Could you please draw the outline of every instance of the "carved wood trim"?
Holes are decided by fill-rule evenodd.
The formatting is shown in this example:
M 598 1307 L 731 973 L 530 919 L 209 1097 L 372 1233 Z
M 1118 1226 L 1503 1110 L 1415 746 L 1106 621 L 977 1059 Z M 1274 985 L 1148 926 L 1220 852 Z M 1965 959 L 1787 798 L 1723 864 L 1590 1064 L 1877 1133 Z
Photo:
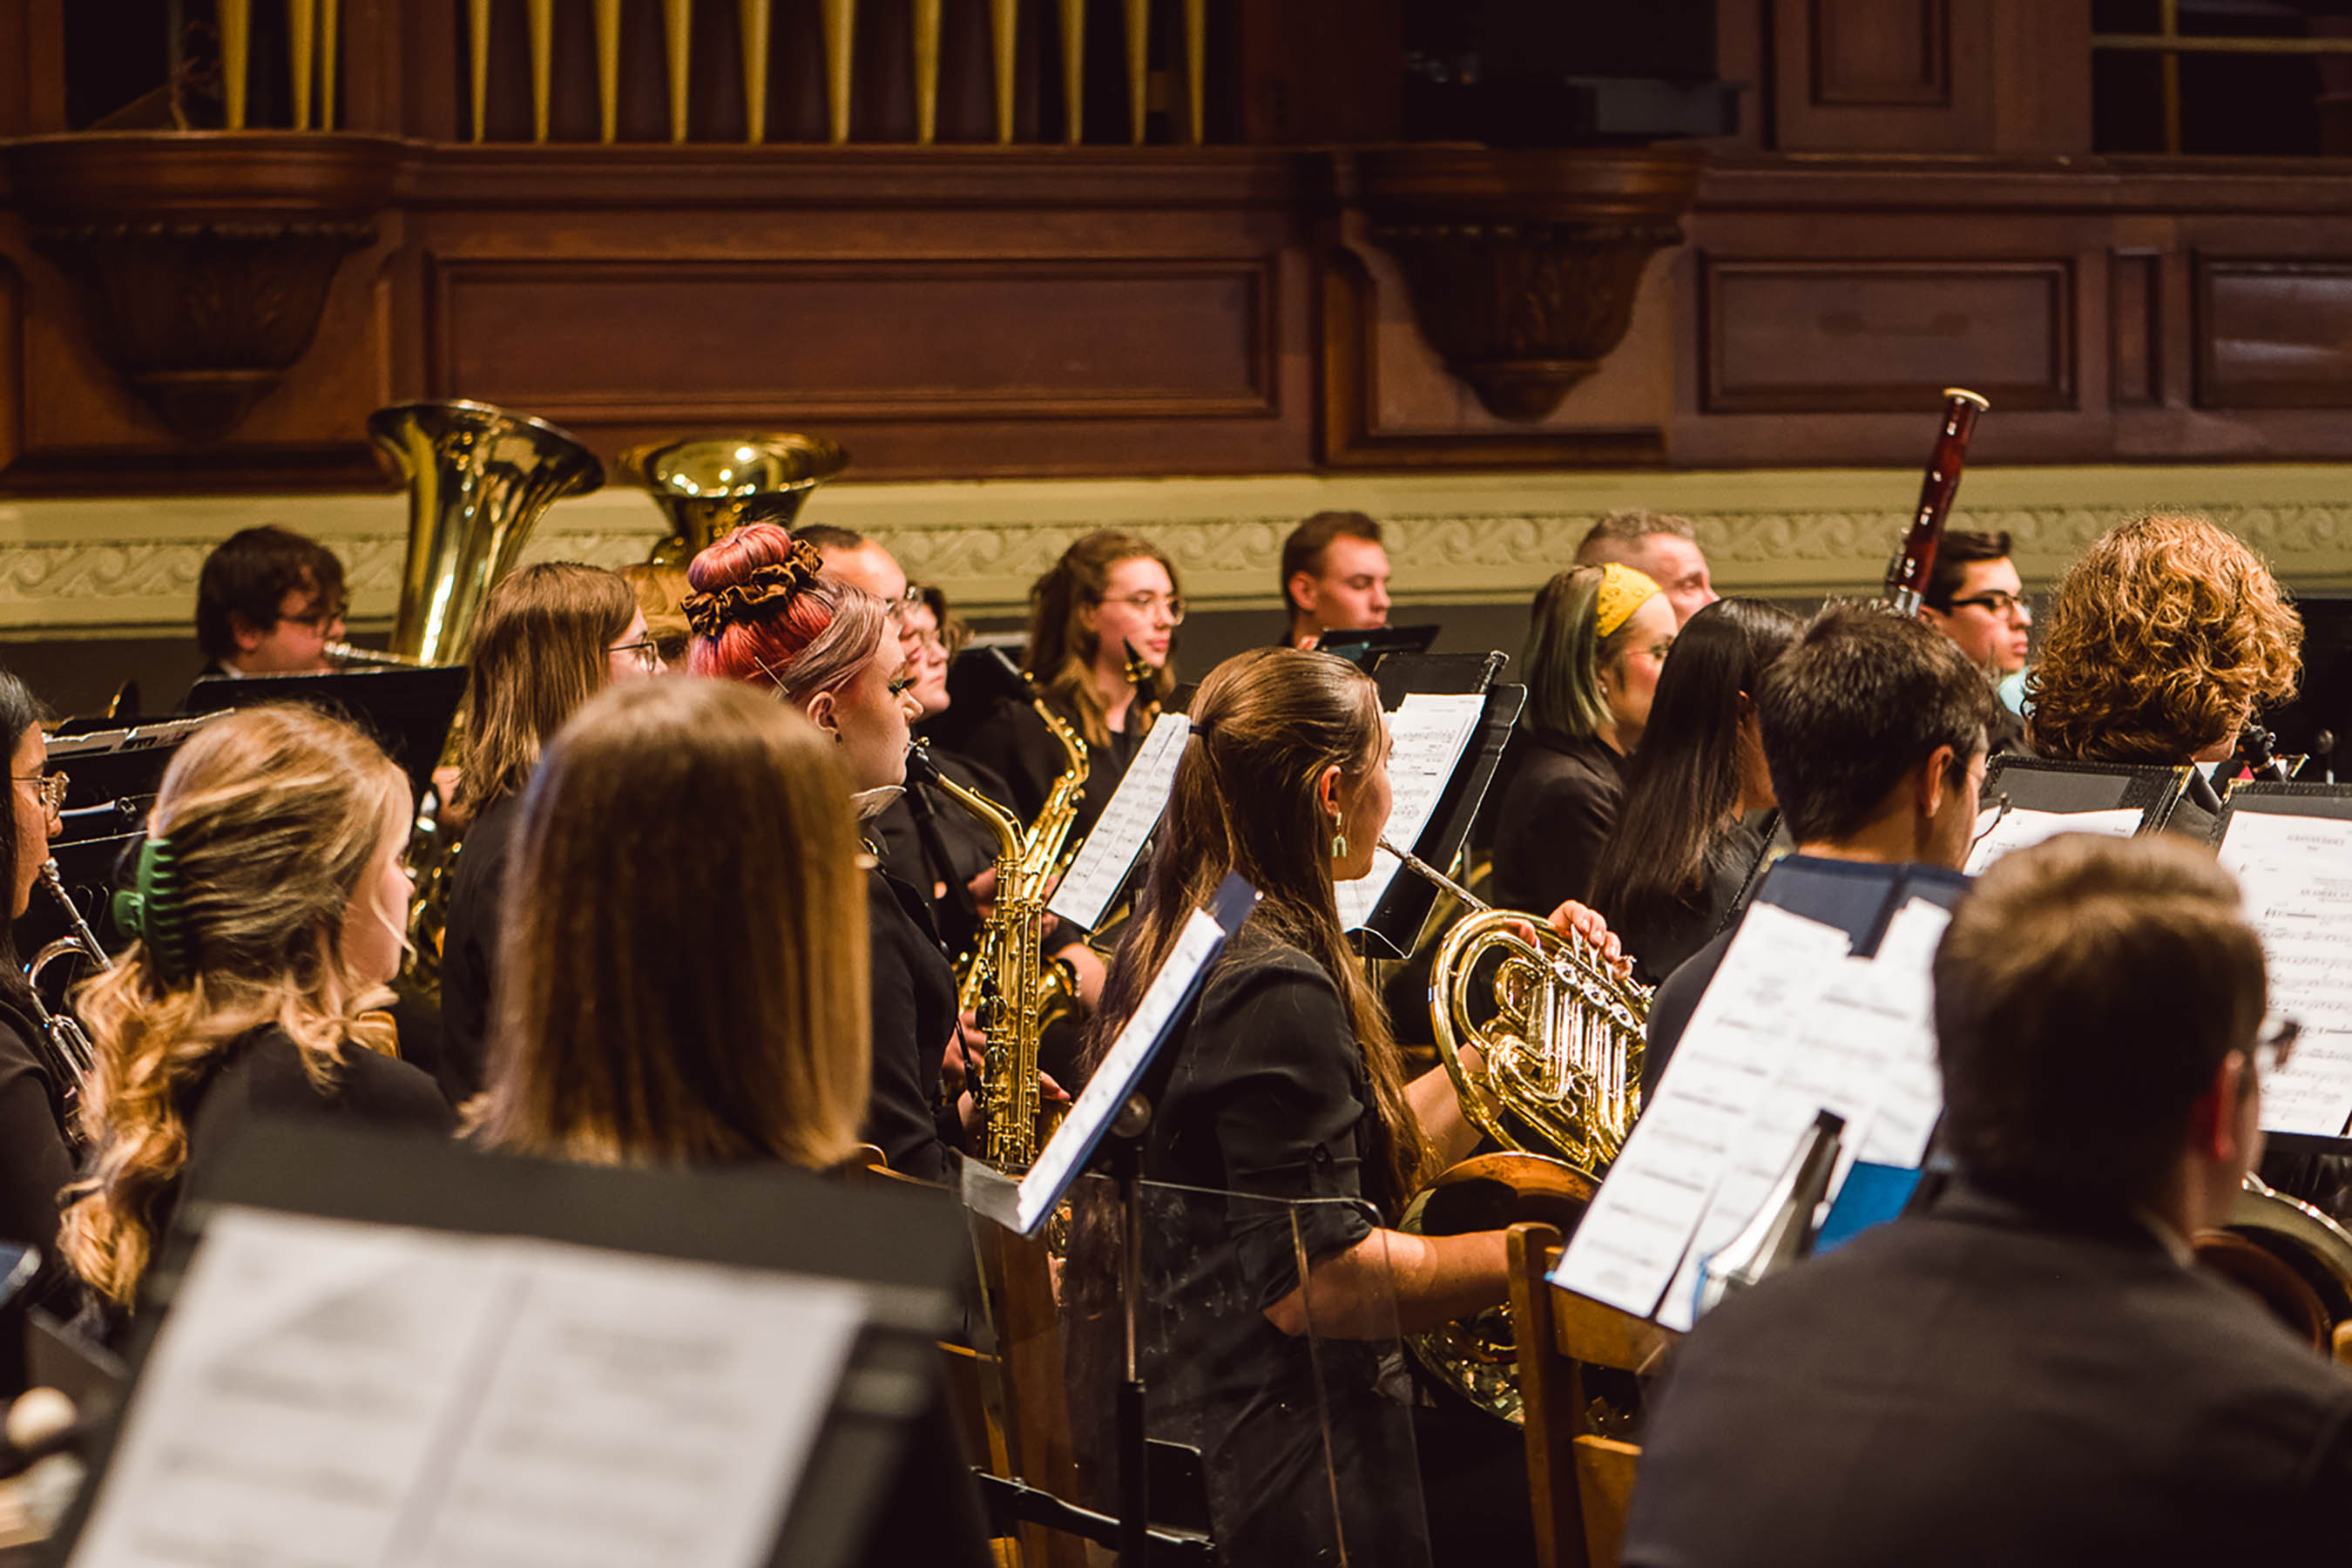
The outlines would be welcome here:
M 1805 0 L 1809 26 L 1811 99 L 1816 105 L 1836 107 L 1949 108 L 1952 100 L 1950 0 Z M 1915 80 L 1870 83 L 1841 81 L 1836 76 L 1841 26 L 1851 26 L 1851 11 L 1857 5 L 1866 5 L 1884 19 L 1903 6 L 1916 10 L 1919 68 Z

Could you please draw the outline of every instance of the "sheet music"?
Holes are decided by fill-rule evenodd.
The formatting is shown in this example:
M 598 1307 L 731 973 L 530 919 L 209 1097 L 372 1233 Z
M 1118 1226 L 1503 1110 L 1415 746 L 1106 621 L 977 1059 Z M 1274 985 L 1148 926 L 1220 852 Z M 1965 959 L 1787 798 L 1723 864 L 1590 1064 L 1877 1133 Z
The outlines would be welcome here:
M 1157 827 L 1172 787 L 1173 776 L 1190 733 L 1189 721 L 1183 714 L 1163 713 L 1157 719 L 1061 881 L 1048 910 L 1091 932 L 1101 922 L 1107 907 L 1117 898 L 1146 841 Z
M 2005 854 L 2032 846 L 2063 832 L 2084 832 L 2127 838 L 2136 835 L 2147 814 L 2137 807 L 2064 814 L 2013 807 L 2005 813 L 1985 831 L 1981 824 L 1991 811 L 1979 815 L 1979 834 L 1972 847 L 1964 869 L 1971 876 L 1979 874 Z
M 1752 905 L 1681 1038 L 1654 1100 L 1640 1118 L 1550 1277 L 1556 1284 L 1640 1317 L 1651 1317 L 1678 1270 L 1735 1147 L 1770 1087 L 1793 1019 L 1807 1016 L 1845 957 L 1850 944 L 1843 931 L 1769 905 Z
M 2273 1009 L 2297 1019 L 2303 1028 L 2286 1068 L 2262 1082 L 2262 1125 L 2268 1131 L 2341 1136 L 2352 1121 L 2352 823 L 2336 819 L 2247 811 L 2242 806 L 2231 814 L 2219 859 L 2240 880 L 2246 915 L 2264 944 Z
M 331 1563 L 397 1565 L 461 1563 L 610 1568 L 656 1562 L 704 1568 L 753 1568 L 766 1562 L 865 1312 L 861 1292 L 846 1284 L 535 1241 L 457 1235 L 230 1207 L 215 1216 L 144 1371 L 95 1510 L 69 1561 L 79 1568 L 180 1568 L 195 1562 L 292 1568 Z
M 1701 1264 L 1754 1219 L 1802 1135 L 1823 1109 L 1846 1120 L 1839 1156 L 1827 1195 L 1832 1199 L 1855 1158 L 1916 1167 L 1942 1104 L 1930 1010 L 1930 963 L 1949 914 L 1933 902 L 1914 898 L 1895 915 L 1874 957 L 1841 956 L 1826 971 L 1809 1005 L 1785 1017 L 1789 1037 L 1769 1045 L 1778 1058 L 1764 1064 L 1773 1079 L 1727 1151 L 1722 1173 L 1656 1316 L 1660 1325 L 1683 1332 L 1692 1326 Z
M 1391 742 L 1389 772 L 1392 798 L 1391 816 L 1383 835 L 1389 841 L 1412 849 L 1432 818 L 1486 707 L 1484 694 L 1410 693 L 1387 720 Z M 1368 924 L 1402 863 L 1385 850 L 1379 850 L 1368 875 L 1337 885 L 1337 904 L 1343 930 L 1353 931 Z

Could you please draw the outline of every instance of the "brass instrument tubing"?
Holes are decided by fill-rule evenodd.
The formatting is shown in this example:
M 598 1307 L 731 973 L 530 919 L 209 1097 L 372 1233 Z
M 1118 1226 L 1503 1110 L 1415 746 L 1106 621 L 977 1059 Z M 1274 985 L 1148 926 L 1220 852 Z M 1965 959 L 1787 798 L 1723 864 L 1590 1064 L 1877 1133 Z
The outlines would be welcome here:
M 918 144 L 929 145 L 935 142 L 940 66 L 942 0 L 913 0 L 912 20 Z
M 52 858 L 45 860 L 39 871 L 40 879 L 51 895 L 65 909 L 72 939 L 100 969 L 111 969 L 114 965 L 64 886 L 58 862 Z
M 621 0 L 593 0 L 593 24 L 598 77 L 600 121 L 600 141 L 609 144 L 617 141 L 621 23 Z
M 320 0 L 320 60 L 319 98 L 320 106 L 320 129 L 329 131 L 334 130 L 339 54 L 338 37 L 341 0 Z
M 1140 145 L 1145 142 L 1148 114 L 1150 0 L 1125 0 L 1126 46 L 1131 143 Z
M 830 141 L 835 144 L 845 144 L 850 138 L 856 0 L 824 0 L 823 24 L 826 65 Z
M 469 0 L 468 16 L 472 100 L 472 141 L 478 142 L 485 141 L 488 96 L 488 49 L 491 17 L 491 0 Z
M 992 46 L 998 143 L 1011 145 L 1015 135 L 1019 0 L 992 0 Z
M 318 0 L 287 0 L 288 38 L 291 79 L 293 129 L 309 130 L 311 110 Z
M 553 0 L 528 0 L 527 13 L 529 21 L 534 142 L 545 143 L 550 140 L 550 114 L 552 78 Z
M 746 142 L 754 145 L 764 142 L 767 113 L 768 67 L 772 15 L 772 0 L 740 0 L 740 10 L 747 126 Z
M 246 129 L 250 52 L 250 0 L 218 0 L 217 21 L 220 40 L 226 128 L 234 131 Z
M 690 0 L 665 0 L 665 29 L 669 94 L 670 138 L 675 144 L 688 141 L 688 100 L 692 11 Z
M 1059 11 L 1061 28 L 1061 47 L 1066 119 L 1066 143 L 1077 146 L 1083 139 L 1085 21 L 1086 0 L 1061 0 Z

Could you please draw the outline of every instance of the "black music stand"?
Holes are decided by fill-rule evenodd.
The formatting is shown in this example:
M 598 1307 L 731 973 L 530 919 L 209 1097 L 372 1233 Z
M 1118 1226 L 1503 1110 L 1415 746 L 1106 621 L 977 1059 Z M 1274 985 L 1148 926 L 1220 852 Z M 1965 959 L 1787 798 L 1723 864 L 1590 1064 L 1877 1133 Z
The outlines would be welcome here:
M 2183 795 L 2190 771 L 2188 767 L 2079 763 L 2006 754 L 1993 758 L 1989 766 L 1980 801 L 1989 805 L 2006 798 L 2010 805 L 2024 810 L 2064 814 L 2125 809 L 2143 811 L 2140 834 L 2161 830 Z
M 410 780 L 412 800 L 420 800 L 428 786 L 466 687 L 467 670 L 464 666 L 356 669 L 320 674 L 236 678 L 208 676 L 197 680 L 184 704 L 193 714 L 293 701 L 314 707 L 352 722 L 376 740 Z
M 143 1287 L 125 1417 L 136 1419 L 140 1379 L 206 1224 L 226 1204 L 330 1219 L 481 1237 L 551 1240 L 628 1254 L 848 1282 L 864 1295 L 864 1319 L 776 1537 L 770 1563 L 825 1568 L 918 1560 L 959 1568 L 982 1568 L 988 1561 L 978 1505 L 940 1403 L 938 1339 L 958 1321 L 955 1279 L 967 1241 L 963 1217 L 950 1194 L 909 1184 L 847 1184 L 781 1167 L 700 1170 L 593 1167 L 479 1153 L 457 1143 L 320 1124 L 260 1121 L 228 1147 L 190 1196 Z M 96 1504 L 126 1421 L 104 1435 L 82 1493 L 52 1547 L 62 1564 Z
M 1335 629 L 1320 634 L 1313 650 L 1331 654 L 1370 671 L 1387 657 L 1421 655 L 1430 649 L 1441 629 L 1436 624 L 1359 629 Z

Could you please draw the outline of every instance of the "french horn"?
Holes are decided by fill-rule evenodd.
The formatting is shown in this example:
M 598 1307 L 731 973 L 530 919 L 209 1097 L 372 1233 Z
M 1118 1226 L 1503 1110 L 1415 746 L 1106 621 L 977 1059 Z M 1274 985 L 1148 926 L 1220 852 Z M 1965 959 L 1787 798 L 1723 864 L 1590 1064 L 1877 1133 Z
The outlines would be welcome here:
M 1571 1232 L 1639 1116 L 1641 1067 L 1651 994 L 1579 935 L 1561 935 L 1538 918 L 1493 908 L 1419 857 L 1382 841 L 1407 868 L 1440 888 L 1472 911 L 1447 930 L 1436 951 L 1428 994 L 1436 1044 L 1465 1119 L 1502 1147 L 1502 1152 L 1475 1156 L 1448 1169 L 1409 1204 L 1400 1228 L 1421 1235 L 1465 1234 L 1536 1219 Z M 1479 1406 L 1515 1424 L 1523 1418 L 1507 1310 L 1500 1307 L 1405 1339 L 1428 1372 Z
M 2294 1335 L 2340 1361 L 2352 1354 L 2352 1234 L 2314 1205 L 2273 1190 L 2257 1175 L 2248 1174 L 2224 1227 L 2195 1238 L 2199 1263 L 2252 1291 Z
M 640 446 L 623 453 L 617 462 L 620 477 L 648 490 L 669 521 L 671 531 L 655 547 L 648 563 L 681 566 L 731 529 L 747 521 L 772 521 L 789 528 L 815 488 L 845 469 L 851 458 L 845 447 L 824 436 L 793 433 L 703 435 Z

